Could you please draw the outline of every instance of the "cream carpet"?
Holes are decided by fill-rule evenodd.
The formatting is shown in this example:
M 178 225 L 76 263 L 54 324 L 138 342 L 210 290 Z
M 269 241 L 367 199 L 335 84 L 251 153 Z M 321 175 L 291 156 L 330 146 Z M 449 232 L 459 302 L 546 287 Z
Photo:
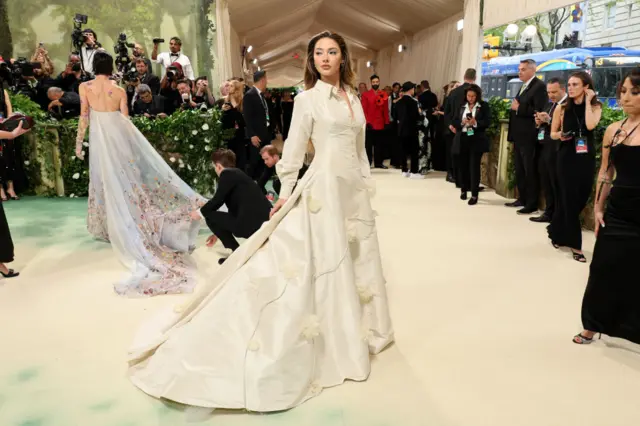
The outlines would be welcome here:
M 561 426 L 574 425 L 595 426 L 636 425 L 640 416 L 640 347 L 608 337 L 586 348 L 571 343 L 571 337 L 580 330 L 580 304 L 589 268 L 572 260 L 569 253 L 555 251 L 547 241 L 544 225 L 534 224 L 502 205 L 505 201 L 491 192 L 483 193 L 479 205 L 471 208 L 458 199 L 458 192 L 437 173 L 424 180 L 405 180 L 395 171 L 374 171 L 379 190 L 373 204 L 379 213 L 378 228 L 397 342 L 374 360 L 371 378 L 365 383 L 351 383 L 326 391 L 319 397 L 289 412 L 268 415 L 216 412 L 200 424 L 180 407 L 164 404 L 142 394 L 127 381 L 125 353 L 137 325 L 157 309 L 180 302 L 183 296 L 163 296 L 150 299 L 124 299 L 114 295 L 111 285 L 123 272 L 107 244 L 92 241 L 84 227 L 86 200 L 26 199 L 5 204 L 16 245 L 17 260 L 12 266 L 23 272 L 20 278 L 0 281 L 0 426 L 177 426 L 185 424 L 226 425 L 357 426 Z M 203 248 L 195 251 L 203 281 L 212 276 L 218 267 L 216 250 Z M 590 260 L 594 241 L 592 233 L 585 233 L 585 251 Z

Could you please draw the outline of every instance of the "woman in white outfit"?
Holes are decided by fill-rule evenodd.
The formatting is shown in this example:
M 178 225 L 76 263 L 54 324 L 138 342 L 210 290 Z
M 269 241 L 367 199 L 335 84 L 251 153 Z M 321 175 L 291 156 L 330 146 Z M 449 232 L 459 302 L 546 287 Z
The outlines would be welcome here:
M 150 395 L 200 407 L 238 409 L 267 412 L 289 409 L 348 379 L 365 381 L 370 373 L 370 354 L 377 354 L 394 341 L 370 195 L 372 190 L 369 162 L 365 150 L 365 118 L 353 85 L 354 77 L 346 44 L 340 35 L 327 32 L 314 37 L 309 43 L 305 80 L 306 90 L 296 98 L 290 132 L 277 171 L 282 184 L 279 200 L 274 207 L 271 219 L 226 261 L 214 279 L 187 305 L 160 315 L 141 329 L 130 352 L 130 377 L 134 384 Z M 296 183 L 298 172 L 303 163 L 309 139 L 315 147 L 315 158 L 303 178 Z

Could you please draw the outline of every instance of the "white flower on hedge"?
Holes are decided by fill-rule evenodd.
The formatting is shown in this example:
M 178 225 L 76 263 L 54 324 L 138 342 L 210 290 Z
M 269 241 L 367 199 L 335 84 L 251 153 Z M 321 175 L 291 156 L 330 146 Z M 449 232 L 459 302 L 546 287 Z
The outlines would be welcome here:
M 202 125 L 202 130 L 206 131 L 209 130 L 209 125 L 206 123 Z
M 180 163 L 179 165 L 179 169 L 180 167 L 181 169 L 185 167 L 184 163 Z
M 71 193 L 73 194 L 70 194 L 69 198 L 74 198 L 75 196 L 75 194 Z
M 85 152 L 83 149 L 81 152 L 82 156 L 86 155 L 85 154 Z
M 72 157 L 71 155 L 71 160 L 73 160 L 77 158 L 74 154 Z
M 174 138 L 175 141 L 178 141 L 179 139 L 178 135 L 177 137 L 176 135 Z
M 176 160 L 175 157 L 170 157 L 170 160 L 173 164 Z
M 30 165 L 30 162 L 29 161 L 25 161 L 24 163 L 26 166 Z
M 88 147 L 89 145 L 89 143 L 87 142 L 83 142 L 83 146 Z
M 80 175 L 80 173 L 76 173 L 71 177 L 76 180 L 79 179 Z
M 194 179 L 193 182 L 195 184 L 199 183 L 198 182 L 198 179 Z
M 191 143 L 189 146 L 190 149 L 193 149 L 194 147 L 193 143 L 192 145 Z
M 207 143 L 210 143 L 211 139 L 210 138 L 206 138 L 203 140 Z
M 192 132 L 192 136 L 193 134 L 194 136 L 198 134 L 198 131 L 197 130 L 193 130 Z
M 311 315 L 303 321 L 301 335 L 304 339 L 308 341 L 312 341 L 312 340 L 320 335 L 320 323 L 319 318 L 315 315 Z
M 205 145 L 204 149 L 206 150 L 204 151 L 210 151 L 211 149 L 209 145 Z
M 190 172 L 192 170 L 191 166 L 187 164 L 187 168 Z

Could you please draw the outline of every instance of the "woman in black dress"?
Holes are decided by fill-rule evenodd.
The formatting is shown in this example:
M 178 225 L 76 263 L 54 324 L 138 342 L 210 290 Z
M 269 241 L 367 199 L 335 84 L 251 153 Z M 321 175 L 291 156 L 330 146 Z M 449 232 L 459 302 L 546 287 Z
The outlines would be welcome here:
M 559 195 L 556 208 L 551 223 L 547 229 L 552 244 L 555 248 L 568 247 L 572 250 L 574 260 L 586 264 L 586 259 L 582 251 L 582 232 L 580 215 L 587 203 L 592 192 L 595 170 L 596 156 L 593 133 L 601 118 L 602 108 L 593 90 L 593 81 L 587 72 L 580 71 L 572 74 L 568 81 L 568 97 L 566 103 L 555 109 L 551 131 L 551 138 L 560 142 L 557 158 L 558 185 Z
M 491 125 L 491 111 L 489 105 L 482 100 L 482 89 L 473 83 L 465 91 L 466 103 L 456 116 L 452 124 L 457 131 L 453 142 L 452 153 L 458 156 L 461 187 L 461 200 L 467 200 L 468 191 L 471 191 L 471 197 L 468 202 L 469 206 L 477 204 L 480 184 L 481 166 L 481 160 L 484 153 L 489 151 L 489 140 L 486 134 L 486 129 Z
M 0 274 L 5 278 L 17 277 L 20 274 L 11 269 L 8 269 L 5 263 L 9 263 L 13 261 L 14 257 L 14 248 L 10 232 L 2 203 L 0 203 Z M 5 141 L 13 139 L 29 131 L 22 128 L 22 121 L 18 127 L 11 132 L 4 131 L 0 131 L 0 140 Z
M 573 338 L 575 344 L 591 344 L 596 333 L 622 338 L 640 344 L 640 283 L 638 279 L 636 263 L 640 256 L 640 69 L 635 69 L 627 75 L 619 89 L 619 104 L 627 115 L 626 119 L 609 126 L 604 136 L 602 152 L 602 163 L 598 178 L 595 208 L 596 234 L 597 238 L 589 278 L 582 305 L 582 321 L 584 330 Z
M 0 141 L 0 197 L 3 202 L 9 199 L 15 200 L 19 200 L 14 188 L 14 183 L 18 174 L 21 169 L 19 146 L 14 139 L 5 139 Z M 3 121 L 12 115 L 12 107 L 8 92 L 0 87 L 0 121 Z
M 293 110 L 293 105 L 294 105 L 292 96 L 290 92 L 286 91 L 285 90 L 281 104 L 283 120 L 283 141 L 287 140 L 291 122 Z
M 242 111 L 242 107 L 244 92 L 244 84 L 236 80 L 232 80 L 229 84 L 228 89 L 228 94 L 225 99 L 222 109 L 223 113 L 221 118 L 222 128 L 225 130 L 235 129 L 235 133 L 227 142 L 227 147 L 235 153 L 236 157 L 236 167 L 246 172 L 247 160 L 247 142 L 245 128 L 246 127 Z

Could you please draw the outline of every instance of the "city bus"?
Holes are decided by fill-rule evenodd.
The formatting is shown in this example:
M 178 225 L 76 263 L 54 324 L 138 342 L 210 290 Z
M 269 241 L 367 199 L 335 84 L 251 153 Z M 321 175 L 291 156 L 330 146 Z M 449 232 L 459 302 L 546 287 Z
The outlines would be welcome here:
M 537 77 L 544 81 L 556 77 L 566 81 L 573 72 L 584 70 L 591 74 L 594 80 L 595 90 L 600 100 L 611 106 L 616 106 L 616 89 L 623 76 L 632 68 L 640 66 L 640 50 L 631 50 L 621 47 L 587 47 L 579 48 L 560 49 L 546 52 L 499 57 L 483 62 L 482 69 L 481 86 L 487 98 L 496 97 L 511 99 L 519 92 L 522 83 L 518 78 L 518 67 L 521 60 L 532 59 L 537 63 Z

